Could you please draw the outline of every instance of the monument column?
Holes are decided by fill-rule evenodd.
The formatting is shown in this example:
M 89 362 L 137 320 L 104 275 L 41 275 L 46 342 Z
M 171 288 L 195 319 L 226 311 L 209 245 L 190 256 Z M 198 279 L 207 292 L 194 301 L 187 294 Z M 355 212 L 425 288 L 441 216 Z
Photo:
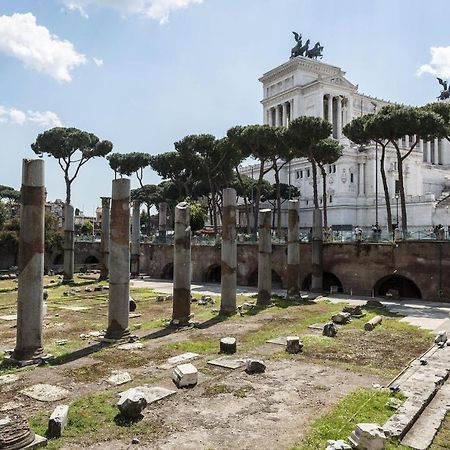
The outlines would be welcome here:
M 288 297 L 293 297 L 298 296 L 300 292 L 299 283 L 300 255 L 298 231 L 299 225 L 299 204 L 298 200 L 289 200 L 288 219 L 288 237 L 287 260 L 287 293 Z
M 237 277 L 236 273 L 237 263 L 236 219 L 236 191 L 230 187 L 223 190 L 223 210 L 222 233 L 221 260 L 221 314 L 234 314 L 236 311 L 236 291 Z
M 12 359 L 20 364 L 32 363 L 42 357 L 43 291 L 44 251 L 44 239 L 45 195 L 44 172 L 44 161 L 40 159 L 36 160 L 24 159 L 22 165 L 21 207 L 20 220 L 19 251 L 19 272 L 18 285 L 16 346 L 12 355 Z
M 100 268 L 100 272 L 99 281 L 107 280 L 109 272 L 108 269 L 109 248 L 110 230 L 110 197 L 101 197 L 102 203 L 102 224 L 101 247 L 102 259 Z
M 132 220 L 132 226 L 131 249 L 131 277 L 138 277 L 140 272 L 140 215 L 140 202 L 136 200 L 133 201 Z
M 259 211 L 259 240 L 258 244 L 259 248 L 258 259 L 258 284 L 257 305 L 262 306 L 268 305 L 271 303 L 272 281 L 272 265 L 271 261 L 272 255 L 271 228 L 271 223 L 272 213 L 271 209 L 263 209 Z
M 130 180 L 125 178 L 112 180 L 112 197 L 110 231 L 110 246 L 109 261 L 110 281 L 108 311 L 108 328 L 104 339 L 117 340 L 129 334 L 128 326 L 129 324 L 129 295 L 130 271 Z
M 439 140 L 440 139 L 436 138 L 434 140 L 434 164 L 437 165 L 439 164 Z
M 293 98 L 290 102 L 290 122 L 296 118 L 295 116 L 294 105 L 294 100 Z
M 427 157 L 426 161 L 429 163 L 431 163 L 431 141 L 427 140 L 429 141 L 426 141 L 426 153 Z
M 323 289 L 323 242 L 322 219 L 322 213 L 320 209 L 316 208 L 313 212 L 313 222 L 312 245 L 312 267 L 311 290 L 313 292 L 321 292 Z
M 167 204 L 166 202 L 163 202 L 159 203 L 158 215 L 159 227 L 159 237 L 162 242 L 166 242 L 167 224 Z
M 288 121 L 287 120 L 287 103 L 285 102 L 283 102 L 282 107 L 282 126 L 287 126 Z
M 174 265 L 173 294 L 173 305 L 172 324 L 177 325 L 183 325 L 189 323 L 190 313 L 191 287 L 191 239 L 190 216 L 190 209 L 188 203 L 182 202 L 175 207 Z
M 330 93 L 329 95 L 328 93 L 328 121 L 332 126 L 333 124 L 333 98 Z
M 342 134 L 342 100 L 341 96 L 338 96 L 336 97 L 337 101 L 337 131 L 336 135 L 338 139 L 341 138 Z
M 65 204 L 64 209 L 64 259 L 63 284 L 72 283 L 74 274 L 74 210 L 73 206 L 69 204 Z
M 280 108 L 278 104 L 275 108 L 275 126 L 280 126 Z

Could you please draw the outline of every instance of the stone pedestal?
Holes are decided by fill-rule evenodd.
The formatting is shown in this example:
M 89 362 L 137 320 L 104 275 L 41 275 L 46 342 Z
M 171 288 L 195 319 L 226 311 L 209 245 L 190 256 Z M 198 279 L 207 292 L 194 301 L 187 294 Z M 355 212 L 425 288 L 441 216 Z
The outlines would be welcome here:
M 300 338 L 297 336 L 288 336 L 286 342 L 286 351 L 291 354 L 296 354 L 300 352 L 304 345 L 300 342 Z
M 220 340 L 220 353 L 228 354 L 232 354 L 236 353 L 236 339 L 232 337 L 225 337 Z
M 185 201 L 176 206 L 175 211 L 174 273 L 173 288 L 173 308 L 172 323 L 175 325 L 183 325 L 188 323 L 190 316 L 191 284 L 191 242 L 190 211 L 189 206 Z
M 270 209 L 263 209 L 259 211 L 259 238 L 258 269 L 258 286 L 257 305 L 262 306 L 266 306 L 271 303 L 272 281 L 272 260 L 271 224 L 272 212 Z
M 50 416 L 48 426 L 48 430 L 47 435 L 51 438 L 60 438 L 68 422 L 69 406 L 67 405 L 58 405 Z
M 109 265 L 110 277 L 108 315 L 108 328 L 105 337 L 106 339 L 117 340 L 129 334 L 128 326 L 129 324 L 129 295 L 130 273 L 130 249 L 129 245 L 130 237 L 130 179 L 118 179 L 112 181 L 112 198 L 110 232 L 110 242 Z
M 298 235 L 299 223 L 299 204 L 298 200 L 289 200 L 288 221 L 288 238 L 287 261 L 287 293 L 288 297 L 294 297 L 300 294 L 299 278 L 300 264 L 300 248 Z
M 2 414 L 0 417 L 0 448 L 8 450 L 30 448 L 34 448 L 46 446 L 47 440 L 35 434 L 30 428 L 27 422 L 27 420 L 16 414 Z
M 74 210 L 73 206 L 69 204 L 65 204 L 64 211 L 64 261 L 63 284 L 73 283 L 74 269 Z
M 312 245 L 312 268 L 311 291 L 314 292 L 323 292 L 323 242 L 322 219 L 322 213 L 320 209 L 315 209 L 313 212 L 313 222 Z
M 158 218 L 159 220 L 159 237 L 162 243 L 166 241 L 167 225 L 167 204 L 166 202 L 162 202 L 160 203 L 159 204 L 159 210 L 158 208 L 159 214 Z
M 101 248 L 102 258 L 100 268 L 100 272 L 99 281 L 106 280 L 108 279 L 109 273 L 108 267 L 109 251 L 110 229 L 110 205 L 111 197 L 101 197 L 102 203 L 102 223 Z
M 190 363 L 186 363 L 188 364 L 183 364 L 176 367 L 173 371 L 172 378 L 174 382 L 178 388 L 188 387 L 192 387 L 196 385 L 198 381 L 198 371 L 196 367 Z
M 231 188 L 223 189 L 223 203 L 222 236 L 221 259 L 221 305 L 220 314 L 234 314 L 236 311 L 236 292 L 237 276 L 236 272 L 237 260 L 236 222 L 236 191 Z
M 19 250 L 19 267 L 17 313 L 17 323 L 16 346 L 11 358 L 21 364 L 40 360 L 42 356 L 43 294 L 44 252 L 44 227 L 45 207 L 44 160 L 24 160 L 22 166 L 21 206 L 20 223 Z
M 135 200 L 133 203 L 132 220 L 132 225 L 131 248 L 131 277 L 138 277 L 140 272 L 140 215 L 140 202 Z

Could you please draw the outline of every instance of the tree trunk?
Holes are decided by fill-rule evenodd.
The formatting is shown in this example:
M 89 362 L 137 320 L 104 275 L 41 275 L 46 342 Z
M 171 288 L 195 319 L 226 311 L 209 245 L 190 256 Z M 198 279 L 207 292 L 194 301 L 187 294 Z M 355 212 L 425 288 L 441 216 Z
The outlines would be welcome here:
M 388 227 L 389 232 L 391 233 L 393 232 L 392 225 L 392 218 L 390 198 L 388 185 L 386 175 L 384 163 L 385 159 L 386 144 L 384 145 L 380 144 L 382 145 L 382 151 L 380 161 L 380 170 L 382 178 L 383 187 L 385 198 Z
M 402 229 L 403 238 L 405 238 L 407 231 L 407 220 L 406 201 L 404 185 L 403 170 L 403 161 L 399 149 L 397 149 L 397 162 L 398 166 L 399 186 L 399 190 L 401 205 Z
M 263 177 L 264 177 L 264 161 L 260 161 L 260 171 L 259 175 L 256 189 L 256 193 L 254 205 L 254 226 L 253 233 L 256 238 L 257 235 L 258 225 L 258 221 L 259 209 L 261 193 Z

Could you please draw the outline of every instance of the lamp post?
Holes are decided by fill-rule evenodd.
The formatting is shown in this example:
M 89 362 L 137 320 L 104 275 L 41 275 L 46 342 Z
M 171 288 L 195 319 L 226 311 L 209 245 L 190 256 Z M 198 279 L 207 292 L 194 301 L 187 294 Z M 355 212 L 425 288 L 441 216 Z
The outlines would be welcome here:
M 399 224 L 399 194 L 397 193 L 395 194 L 396 204 L 396 227 L 398 230 Z

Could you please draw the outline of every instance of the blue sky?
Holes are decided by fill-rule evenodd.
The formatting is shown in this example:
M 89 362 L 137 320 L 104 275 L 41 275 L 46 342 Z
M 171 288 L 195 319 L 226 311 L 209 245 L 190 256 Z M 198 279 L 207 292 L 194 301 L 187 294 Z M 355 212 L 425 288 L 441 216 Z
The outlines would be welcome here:
M 237 124 L 260 123 L 262 119 L 260 75 L 287 60 L 294 42 L 291 31 L 297 31 L 314 42 L 319 40 L 325 48 L 323 61 L 344 68 L 350 81 L 359 84 L 359 91 L 378 97 L 419 106 L 432 100 L 440 93 L 435 74 L 450 78 L 450 37 L 445 21 L 448 2 L 437 0 L 426 2 L 419 0 L 53 0 L 0 0 L 0 183 L 20 187 L 21 158 L 35 157 L 30 148 L 38 133 L 56 124 L 81 128 L 112 141 L 116 152 L 142 151 L 156 153 L 172 150 L 173 142 L 188 134 L 206 132 L 221 137 L 229 127 Z M 112 174 L 106 161 L 97 159 L 84 166 L 73 187 L 73 204 L 90 214 L 99 203 L 99 197 L 110 193 Z M 48 199 L 64 198 L 64 185 L 61 171 L 54 160 L 46 158 L 46 171 Z M 149 168 L 143 181 L 150 183 L 159 181 Z M 417 74 L 419 67 L 432 63 L 421 75 Z

